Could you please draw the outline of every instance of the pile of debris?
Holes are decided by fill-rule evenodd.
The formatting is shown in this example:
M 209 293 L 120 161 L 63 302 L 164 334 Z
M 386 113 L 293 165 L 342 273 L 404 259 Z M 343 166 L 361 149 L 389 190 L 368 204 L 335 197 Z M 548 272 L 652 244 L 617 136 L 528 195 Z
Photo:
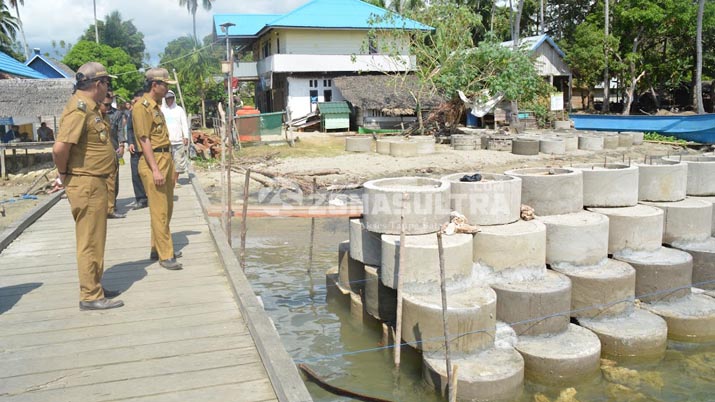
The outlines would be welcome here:
M 192 131 L 192 141 L 196 150 L 197 156 L 204 158 L 204 159 L 219 158 L 221 153 L 221 139 L 215 135 L 210 135 L 200 131 Z

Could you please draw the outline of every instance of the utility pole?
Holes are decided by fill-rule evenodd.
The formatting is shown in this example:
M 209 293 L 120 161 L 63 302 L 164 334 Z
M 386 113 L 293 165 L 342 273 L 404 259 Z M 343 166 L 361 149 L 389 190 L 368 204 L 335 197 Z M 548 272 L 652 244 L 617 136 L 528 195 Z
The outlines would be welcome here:
M 96 9 L 96 0 L 93 0 L 94 17 L 95 35 L 95 40 L 97 44 L 99 44 L 98 25 Z
M 604 17 L 605 27 L 604 31 L 605 35 L 604 42 L 605 66 L 604 75 L 604 96 L 602 108 L 603 113 L 609 113 L 610 87 L 610 78 L 608 65 L 609 55 L 609 10 L 609 4 L 610 0 L 605 0 L 605 8 Z
M 546 0 L 540 0 L 540 19 L 539 32 L 542 36 L 543 35 L 545 31 L 544 26 L 544 1 Z

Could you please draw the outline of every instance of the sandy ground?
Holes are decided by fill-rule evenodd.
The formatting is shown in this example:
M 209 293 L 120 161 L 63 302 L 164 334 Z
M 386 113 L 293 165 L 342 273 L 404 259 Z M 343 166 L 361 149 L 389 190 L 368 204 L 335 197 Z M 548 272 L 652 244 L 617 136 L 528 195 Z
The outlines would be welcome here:
M 437 178 L 450 173 L 465 172 L 483 172 L 502 173 L 507 170 L 522 167 L 545 166 L 555 167 L 587 162 L 630 163 L 641 162 L 646 158 L 686 152 L 694 154 L 698 151 L 677 146 L 651 143 L 646 143 L 637 146 L 599 151 L 588 151 L 578 150 L 565 155 L 553 155 L 541 154 L 533 156 L 514 155 L 509 152 L 481 150 L 467 151 L 454 151 L 449 145 L 437 144 L 435 154 L 401 158 L 375 153 L 359 153 L 343 152 L 336 156 L 303 158 L 299 157 L 272 160 L 266 163 L 260 163 L 250 167 L 285 174 L 293 174 L 316 169 L 340 169 L 340 174 L 317 176 L 317 182 L 322 187 L 333 185 L 356 184 L 375 178 L 405 176 L 427 176 Z M 204 187 L 209 194 L 217 192 L 221 182 L 220 166 L 213 166 L 208 169 L 196 169 Z M 244 178 L 242 174 L 233 173 L 232 192 L 234 199 L 241 196 Z M 320 133 L 300 133 L 301 136 L 315 139 L 335 137 Z M 250 188 L 253 193 L 264 186 L 252 180 Z
M 47 195 L 44 191 L 33 195 L 37 199 L 22 198 L 23 195 L 38 177 L 42 175 L 55 165 L 51 162 L 44 162 L 25 168 L 14 174 L 9 174 L 8 181 L 0 177 L 0 233 L 45 199 Z M 48 181 L 44 177 L 39 179 L 34 189 L 41 189 Z M 53 170 L 46 176 L 51 180 L 56 177 L 56 171 Z

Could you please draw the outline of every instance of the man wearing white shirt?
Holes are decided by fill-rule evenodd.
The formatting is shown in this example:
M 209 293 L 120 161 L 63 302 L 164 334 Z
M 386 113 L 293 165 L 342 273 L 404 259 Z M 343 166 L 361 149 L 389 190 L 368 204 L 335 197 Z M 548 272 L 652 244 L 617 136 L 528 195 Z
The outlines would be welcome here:
M 179 174 L 185 172 L 188 168 L 188 160 L 185 148 L 188 144 L 190 132 L 186 113 L 182 107 L 177 105 L 175 101 L 175 95 L 173 91 L 169 90 L 165 96 L 165 101 L 161 108 L 162 113 L 164 114 L 171 144 L 171 149 L 175 167 L 174 180 L 175 187 L 177 184 Z

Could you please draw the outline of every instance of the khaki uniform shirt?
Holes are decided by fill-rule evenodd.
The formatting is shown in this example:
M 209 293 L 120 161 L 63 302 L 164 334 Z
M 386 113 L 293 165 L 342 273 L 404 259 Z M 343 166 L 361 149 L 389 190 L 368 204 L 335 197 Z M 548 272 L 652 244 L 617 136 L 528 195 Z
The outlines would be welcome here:
M 143 137 L 149 137 L 151 145 L 154 149 L 159 148 L 170 147 L 169 135 L 165 119 L 159 105 L 146 93 L 134 106 L 132 113 L 132 122 L 137 146 L 141 152 L 141 144 L 139 140 Z
M 60 119 L 59 130 L 56 141 L 74 144 L 70 150 L 67 173 L 76 175 L 103 176 L 113 174 L 116 169 L 116 160 L 115 153 L 109 138 L 109 127 L 103 118 L 95 101 L 78 93 L 74 93 L 67 103 Z

